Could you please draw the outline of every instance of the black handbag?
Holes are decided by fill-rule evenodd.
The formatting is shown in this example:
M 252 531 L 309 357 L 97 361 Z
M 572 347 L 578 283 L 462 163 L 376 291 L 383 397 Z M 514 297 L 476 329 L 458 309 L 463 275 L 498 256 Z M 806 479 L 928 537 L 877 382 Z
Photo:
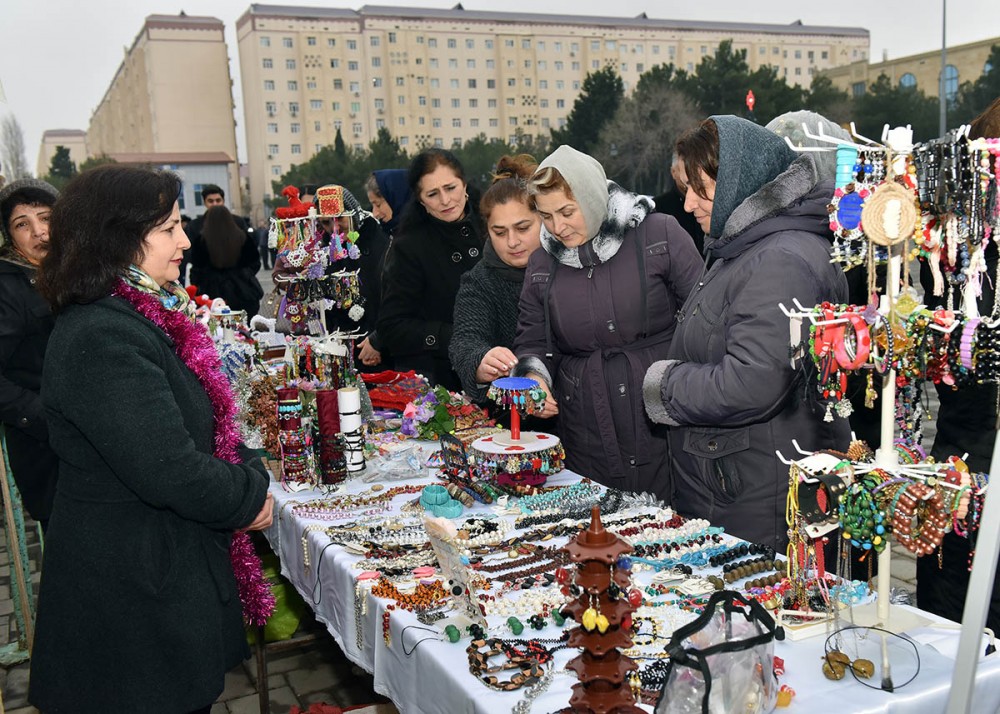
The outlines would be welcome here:
M 669 656 L 664 683 L 653 714 L 728 714 L 732 712 L 762 713 L 772 711 L 775 707 L 778 687 L 773 668 L 773 642 L 784 638 L 784 632 L 759 602 L 730 591 L 715 592 L 698 618 L 675 631 L 666 649 Z

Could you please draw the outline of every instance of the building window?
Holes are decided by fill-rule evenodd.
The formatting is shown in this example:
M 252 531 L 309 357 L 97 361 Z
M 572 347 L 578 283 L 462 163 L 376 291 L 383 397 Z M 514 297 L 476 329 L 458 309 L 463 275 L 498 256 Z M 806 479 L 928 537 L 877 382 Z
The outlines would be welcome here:
M 334 48 L 336 45 L 336 39 L 334 38 L 328 38 L 327 41 L 327 46 L 330 48 Z
M 558 41 L 554 42 L 554 51 L 558 53 L 561 53 L 563 49 L 562 46 L 562 42 Z
M 475 79 L 469 79 L 468 82 L 468 88 L 472 89 L 476 89 L 477 87 L 477 80 Z
M 313 80 L 308 80 L 306 84 L 308 90 L 316 90 L 317 88 L 317 83 Z
M 543 79 L 544 80 L 539 80 L 539 89 L 543 90 L 548 89 L 548 81 Z
M 397 122 L 399 126 L 405 126 L 405 117 L 399 117 Z
M 377 130 L 385 128 L 386 124 L 384 119 L 379 118 L 377 119 L 376 120 L 376 128 Z
M 474 128 L 478 128 L 479 126 L 479 119 L 477 118 L 474 118 L 470 119 L 470 127 Z
M 865 82 L 856 82 L 851 85 L 853 97 L 857 98 L 863 96 L 866 91 L 866 87 Z
M 821 59 L 824 60 L 828 60 L 829 55 L 828 51 L 822 51 L 821 54 Z
M 270 101 L 265 103 L 265 109 L 269 115 L 273 116 L 277 109 L 276 102 Z
M 451 101 L 451 107 L 454 108 L 460 108 L 460 99 L 456 98 L 452 98 Z
M 286 70 L 295 70 L 296 68 L 296 61 L 293 59 L 286 59 Z
M 371 64 L 373 68 L 377 68 L 381 67 L 381 58 L 379 57 L 372 57 L 371 60 Z
M 616 41 L 612 40 L 607 40 L 605 43 L 605 49 L 608 51 L 614 51 L 616 48 Z
M 347 49 L 350 50 L 357 50 L 357 41 L 353 39 L 349 39 L 347 42 Z
M 467 69 L 475 69 L 476 67 L 476 63 L 475 59 L 467 59 Z
M 461 128 L 461 119 L 459 118 L 453 118 L 452 120 L 452 124 L 453 128 Z
M 526 50 L 531 48 L 531 40 L 529 39 L 522 39 L 522 49 Z
M 400 76 L 395 78 L 395 85 L 398 86 L 404 86 L 404 84 L 405 78 Z
M 341 104 L 339 101 L 336 101 L 332 102 L 332 110 L 335 111 L 340 111 L 341 109 Z
M 370 39 L 370 46 L 373 47 L 378 47 L 380 44 L 380 38 L 377 36 L 372 36 L 368 39 Z
M 432 121 L 432 127 L 435 128 L 440 128 L 441 126 L 441 119 L 439 118 L 433 118 Z
M 342 120 L 338 119 L 337 119 L 335 120 L 334 121 L 334 127 L 335 131 L 340 131 L 342 128 L 343 124 Z
M 399 138 L 399 142 L 400 146 L 404 146 L 408 145 L 408 136 L 404 136 Z
M 487 79 L 487 88 L 490 89 L 495 89 L 496 87 L 496 80 L 494 79 Z
M 290 91 L 298 91 L 298 85 L 297 80 L 287 80 L 287 89 Z
M 493 128 L 498 127 L 498 119 L 496 118 L 490 118 L 489 121 L 489 126 Z
M 466 39 L 465 41 L 465 45 L 466 49 L 474 49 L 474 40 L 472 39 Z
M 652 54 L 657 55 L 661 54 L 660 53 L 660 46 L 658 45 L 653 45 L 652 48 Z
M 497 100 L 495 99 L 488 99 L 488 108 L 496 108 L 497 106 Z
M 283 47 L 288 48 L 292 48 L 293 46 L 293 38 L 289 37 L 284 37 L 282 40 Z
M 593 70 L 599 70 L 600 68 L 600 61 L 595 59 L 596 60 L 592 60 L 591 64 Z
M 556 80 L 555 87 L 558 90 L 563 90 L 565 84 L 564 80 L 559 79 L 561 80 Z
M 557 99 L 556 102 L 556 108 L 565 108 L 565 100 L 561 99 Z
M 351 113 L 356 114 L 360 112 L 361 102 L 351 102 L 350 107 Z
M 434 58 L 430 58 L 432 59 L 429 59 L 429 67 L 433 69 L 435 69 L 439 67 L 438 59 Z
M 278 134 L 278 123 L 267 123 L 267 132 L 273 134 Z
M 993 69 L 993 64 L 989 59 L 985 62 L 983 70 L 983 74 L 989 74 Z
M 294 122 L 290 124 L 290 133 L 296 134 L 301 132 L 301 126 L 298 122 Z
M 291 147 L 291 153 L 294 154 L 301 154 L 301 145 L 299 144 L 292 144 Z
M 802 51 L 800 50 L 795 50 L 794 53 L 794 59 L 802 59 Z
M 957 98 L 959 83 L 959 73 L 957 67 L 950 64 L 945 66 L 944 75 L 944 86 L 945 98 L 949 101 L 953 101 Z
M 807 59 L 811 62 L 813 62 L 815 58 L 815 53 L 812 49 L 807 52 Z
M 457 47 L 457 43 L 456 39 L 450 37 L 447 41 L 447 48 L 452 49 L 456 49 Z
M 796 67 L 794 72 L 796 76 L 801 76 L 801 67 Z
M 342 91 L 343 89 L 343 80 L 341 79 L 334 79 L 333 82 L 333 86 L 334 90 Z
M 443 139 L 439 138 L 435 138 L 434 141 L 434 147 L 437 148 L 443 148 L 444 144 L 443 143 Z
M 517 126 L 518 122 L 517 117 L 509 117 L 509 124 L 512 126 Z
M 406 101 L 406 96 L 404 95 L 398 95 L 397 98 L 397 103 L 400 105 L 405 105 Z
M 778 55 L 780 52 L 779 47 L 776 46 L 772 48 L 772 55 Z
M 437 46 L 437 42 L 436 38 L 429 38 L 428 41 L 428 47 L 432 48 L 436 48 Z
M 494 41 L 491 39 L 487 39 L 483 42 L 485 43 L 485 48 L 488 49 L 493 49 L 494 45 Z
M 418 96 L 418 105 L 421 106 L 426 106 L 427 104 L 427 97 L 425 96 Z
M 531 87 L 532 85 L 532 80 L 530 77 L 526 77 L 523 81 L 525 87 Z
M 275 155 L 279 153 L 279 144 L 268 144 L 268 148 L 267 151 L 269 155 Z
M 539 71 L 543 71 L 547 70 L 547 61 L 545 60 L 539 60 L 537 63 L 537 68 Z
M 514 78 L 508 78 L 507 81 L 507 86 L 510 87 L 515 87 L 516 85 L 516 79 Z
M 421 125 L 425 125 L 426 123 L 426 117 L 422 116 L 418 117 L 418 124 Z
M 378 98 L 374 100 L 374 106 L 376 110 L 384 110 L 384 99 L 380 98 Z
M 540 108 L 545 109 L 549 107 L 549 100 L 544 98 L 539 100 L 540 106 Z
M 451 57 L 448 61 L 448 67 L 451 69 L 457 69 L 458 67 L 458 63 L 457 59 Z
M 394 32 L 389 32 L 388 35 L 388 42 L 391 44 L 395 44 L 397 41 L 397 34 Z
M 432 98 L 432 108 L 440 108 L 441 104 L 441 102 L 440 98 Z
M 541 121 L 541 126 L 546 129 L 550 128 L 550 120 L 547 118 L 542 118 Z
M 274 91 L 275 88 L 275 84 L 273 80 L 264 80 L 264 91 Z
M 625 74 L 628 70 L 628 64 L 624 62 L 622 62 L 620 66 L 620 72 Z
M 592 40 L 590 44 L 590 47 L 591 51 L 596 52 L 600 50 L 600 41 L 598 40 Z
M 564 68 L 564 63 L 561 61 L 555 61 L 554 66 L 556 71 L 562 71 Z
M 340 68 L 339 67 L 339 59 L 334 58 L 330 58 L 330 67 L 334 69 Z
M 260 39 L 260 46 L 263 47 L 269 47 L 271 46 L 270 39 L 268 36 L 261 36 Z
M 676 55 L 676 47 L 674 46 L 668 46 L 668 56 L 670 60 L 671 60 L 675 59 Z
M 418 76 L 417 79 L 417 84 L 422 87 L 425 83 L 425 77 L 423 76 Z
M 362 130 L 362 124 L 359 122 L 354 122 L 352 125 L 352 130 L 353 134 L 357 135 L 361 134 Z
M 349 84 L 349 91 L 356 94 L 360 92 L 360 82 L 356 81 L 351 81 Z
M 505 99 L 505 102 L 507 106 L 514 106 L 515 104 L 515 100 L 513 97 L 509 97 Z
M 424 44 L 425 38 L 422 36 L 417 36 L 416 40 L 418 44 Z
M 571 85 L 573 90 L 578 90 L 581 88 L 581 84 L 579 80 L 573 80 L 572 84 Z
M 358 71 L 359 69 L 359 62 L 357 61 L 349 61 L 348 64 L 348 70 L 351 71 Z
M 264 58 L 262 61 L 263 69 L 272 69 L 273 67 L 273 60 L 270 58 Z
M 487 60 L 486 61 L 486 68 L 489 69 L 495 69 L 495 62 L 493 59 L 489 59 Z
M 469 108 L 478 108 L 478 99 L 474 98 L 469 98 L 468 103 Z
M 310 99 L 310 110 L 322 110 L 322 100 L 316 99 Z
M 314 131 L 318 132 L 321 131 L 322 126 L 320 121 L 314 121 Z
M 282 174 L 281 168 L 280 165 L 272 165 L 271 170 L 272 175 L 277 176 L 281 176 Z

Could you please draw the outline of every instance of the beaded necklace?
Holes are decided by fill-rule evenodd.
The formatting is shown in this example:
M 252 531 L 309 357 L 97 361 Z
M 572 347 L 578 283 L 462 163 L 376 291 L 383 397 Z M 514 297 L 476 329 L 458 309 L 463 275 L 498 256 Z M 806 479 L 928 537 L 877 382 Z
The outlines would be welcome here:
M 359 509 L 369 506 L 376 507 L 360 513 L 367 514 L 389 510 L 389 502 L 398 495 L 419 493 L 423 487 L 413 485 L 392 487 L 384 490 L 379 483 L 358 495 L 346 494 L 336 498 L 315 500 L 298 504 L 292 507 L 292 514 L 296 516 L 321 520 L 337 520 L 359 515 Z

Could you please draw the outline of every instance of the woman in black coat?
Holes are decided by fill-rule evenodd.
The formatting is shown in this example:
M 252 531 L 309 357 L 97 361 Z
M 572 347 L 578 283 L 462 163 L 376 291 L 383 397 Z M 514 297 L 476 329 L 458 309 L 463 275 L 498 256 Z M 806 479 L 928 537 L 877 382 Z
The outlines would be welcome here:
M 684 303 L 667 359 L 651 365 L 643 385 L 646 408 L 652 420 L 669 425 L 674 481 L 674 506 L 681 514 L 705 518 L 738 537 L 782 549 L 787 544 L 785 513 L 789 471 L 774 452 L 793 453 L 792 438 L 805 449 L 846 448 L 850 438 L 847 422 L 826 423 L 814 388 L 805 390 L 789 361 L 789 321 L 777 304 L 791 305 L 796 298 L 806 305 L 847 300 L 847 283 L 839 266 L 830 263 L 831 237 L 826 206 L 833 191 L 832 181 L 823 181 L 810 154 L 799 156 L 774 133 L 734 116 L 713 116 L 680 138 L 676 146 L 687 188 L 685 205 L 706 232 L 706 249 L 714 262 Z
M 536 167 L 533 157 L 524 155 L 516 157 L 504 156 L 498 161 L 494 181 L 481 200 L 480 209 L 488 234 L 483 258 L 474 268 L 463 275 L 455 305 L 453 334 L 449 349 L 451 364 L 461 381 L 464 392 L 475 402 L 485 403 L 489 382 L 508 375 L 518 360 L 512 351 L 517 324 L 518 305 L 528 259 L 539 246 L 541 222 L 532 207 L 526 184 Z
M 184 248 L 188 247 L 176 201 L 181 184 L 174 174 L 110 164 L 81 174 L 68 184 L 52 215 L 50 251 L 42 265 L 40 288 L 59 318 L 50 340 L 42 384 L 52 446 L 60 460 L 60 478 L 44 553 L 28 700 L 47 714 L 157 711 L 166 714 L 206 713 L 223 689 L 225 673 L 249 655 L 242 619 L 262 623 L 274 605 L 245 531 L 266 528 L 272 520 L 267 472 L 240 444 L 234 399 L 206 329 L 193 319 L 193 306 L 177 281 Z
M 58 193 L 50 184 L 33 179 L 22 179 L 0 189 L 0 232 L 3 236 L 3 244 L 0 248 L 0 416 L 6 428 L 6 443 L 12 473 L 28 513 L 45 528 L 52 509 L 59 461 L 48 445 L 48 432 L 40 391 L 43 360 L 54 320 L 48 305 L 35 288 L 37 268 L 48 249 L 50 215 Z
M 200 293 L 208 294 L 211 298 L 222 298 L 231 309 L 246 311 L 248 319 L 257 314 L 263 289 L 256 277 L 261 265 L 259 252 L 253 234 L 243 230 L 225 205 L 216 205 L 206 211 L 200 234 L 193 239 L 190 254 L 192 268 L 192 281 Z
M 451 367 L 448 355 L 455 301 L 461 276 L 480 260 L 483 246 L 480 221 L 476 208 L 476 194 L 471 197 L 462 166 L 454 155 L 443 149 L 426 149 L 414 158 L 408 174 L 413 197 L 404 214 L 399 235 L 394 241 L 386 271 L 383 297 L 377 330 L 382 344 L 394 356 L 396 369 L 402 371 L 414 370 L 432 381 L 454 391 L 461 389 L 461 382 Z

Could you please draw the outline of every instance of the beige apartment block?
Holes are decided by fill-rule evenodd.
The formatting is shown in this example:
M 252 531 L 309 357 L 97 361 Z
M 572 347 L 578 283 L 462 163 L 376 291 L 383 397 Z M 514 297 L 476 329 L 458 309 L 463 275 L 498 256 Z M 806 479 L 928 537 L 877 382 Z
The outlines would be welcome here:
M 48 174 L 51 165 L 51 161 L 56 152 L 57 146 L 63 146 L 69 150 L 70 158 L 78 168 L 87 158 L 87 136 L 85 131 L 76 129 L 53 129 L 44 131 L 40 144 L 36 170 L 36 175 L 41 178 Z
M 271 182 L 333 141 L 338 127 L 347 146 L 365 148 L 383 126 L 411 153 L 425 145 L 452 147 L 480 134 L 510 141 L 519 134 L 544 135 L 563 125 L 587 73 L 613 65 L 631 90 L 641 74 L 656 65 L 670 63 L 691 71 L 726 38 L 745 51 L 751 69 L 771 64 L 791 83 L 808 86 L 815 72 L 868 57 L 870 33 L 862 28 L 677 21 L 640 17 L 628 18 L 471 11 L 457 5 L 451 10 L 366 6 L 359 10 L 253 5 L 237 21 L 251 195 L 255 208 L 272 193 Z
M 837 87 L 857 97 L 865 93 L 870 85 L 882 74 L 886 75 L 893 85 L 918 88 L 928 97 L 938 97 L 941 72 L 941 52 L 939 48 L 928 52 L 892 59 L 884 58 L 882 62 L 872 63 L 861 61 L 823 71 Z M 948 99 L 954 99 L 961 84 L 968 81 L 974 81 L 990 69 L 988 62 L 992 46 L 1000 43 L 1000 36 L 994 38 L 947 48 L 945 72 L 945 92 Z
M 125 56 L 104 96 L 92 115 L 87 136 L 91 156 L 125 154 L 223 154 L 229 157 L 226 186 L 228 205 L 239 206 L 239 191 L 232 83 L 222 21 L 212 17 L 187 16 L 183 12 L 179 15 L 149 15 Z

